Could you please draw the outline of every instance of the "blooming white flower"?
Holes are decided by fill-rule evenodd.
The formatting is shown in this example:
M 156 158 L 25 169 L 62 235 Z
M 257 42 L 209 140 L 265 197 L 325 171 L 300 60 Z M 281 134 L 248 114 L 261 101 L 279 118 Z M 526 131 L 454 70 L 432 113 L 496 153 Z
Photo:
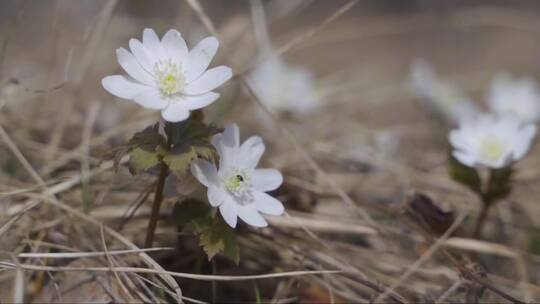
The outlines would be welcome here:
M 447 120 L 456 125 L 463 121 L 473 119 L 480 111 L 473 101 L 457 89 L 439 78 L 433 68 L 426 62 L 422 60 L 417 60 L 412 66 L 411 72 L 412 84 L 412 89 L 423 102 L 434 111 L 441 115 Z
M 265 104 L 270 108 L 276 111 L 306 113 L 313 110 L 321 105 L 319 97 L 315 91 L 312 74 L 309 70 L 299 67 L 288 66 L 280 57 L 273 55 L 268 55 L 268 58 L 249 75 L 249 82 Z
M 218 170 L 214 164 L 204 160 L 194 161 L 191 166 L 191 172 L 199 182 L 206 186 L 209 203 L 214 207 L 219 207 L 220 212 L 227 224 L 234 228 L 237 223 L 237 216 L 250 225 L 257 227 L 266 227 L 267 223 L 260 213 L 272 215 L 281 215 L 284 211 L 284 207 L 280 201 L 264 192 L 275 190 L 283 183 L 283 177 L 277 169 L 256 169 L 257 165 L 265 149 L 265 145 L 260 137 L 256 136 L 250 137 L 240 145 L 238 125 L 232 124 L 227 127 L 223 133 L 215 135 L 212 140 L 212 144 L 217 150 L 220 157 Z
M 514 115 L 523 122 L 528 123 L 537 122 L 540 118 L 540 90 L 534 80 L 529 78 L 514 78 L 510 75 L 505 73 L 499 73 L 493 80 L 490 88 L 488 100 L 488 106 L 492 112 L 501 115 Z
M 517 161 L 523 157 L 529 149 L 534 136 L 536 132 L 536 126 L 532 124 L 523 125 L 521 121 L 512 116 L 497 117 L 485 114 L 478 117 L 478 119 L 461 124 L 459 128 L 450 132 L 449 137 L 450 142 L 454 149 L 453 154 L 455 158 L 465 165 L 472 167 L 477 165 L 486 166 L 492 168 L 501 168 L 512 162 Z
M 191 110 L 199 109 L 210 104 L 218 98 L 219 94 L 211 92 L 232 77 L 232 72 L 229 67 L 221 66 L 206 70 L 217 51 L 220 42 L 214 37 L 209 37 L 202 40 L 190 51 L 180 33 L 172 28 L 160 39 L 152 29 L 144 29 L 142 42 L 136 39 L 130 39 L 129 44 L 130 52 L 123 48 L 117 49 L 116 54 L 119 63 L 128 75 L 114 75 L 103 78 L 102 83 L 103 87 L 112 94 L 120 98 L 133 100 L 140 105 L 146 108 L 160 110 L 163 118 L 167 121 L 176 122 L 188 119 Z

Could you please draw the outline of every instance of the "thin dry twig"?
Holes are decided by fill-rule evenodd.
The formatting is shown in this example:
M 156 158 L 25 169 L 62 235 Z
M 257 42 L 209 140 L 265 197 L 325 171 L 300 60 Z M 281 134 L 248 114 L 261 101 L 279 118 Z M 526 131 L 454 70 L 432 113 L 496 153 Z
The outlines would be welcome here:
M 63 210 L 85 221 L 98 227 L 103 226 L 105 231 L 125 245 L 133 250 L 141 250 L 135 244 L 119 233 L 89 216 L 55 199 L 51 199 L 48 197 L 36 196 L 42 198 L 44 202 Z M 181 290 L 178 284 L 172 276 L 168 275 L 160 265 L 145 252 L 139 252 L 138 254 L 147 265 L 154 268 L 160 276 L 174 291 L 177 296 L 176 300 L 181 303 L 182 295 Z
M 439 238 L 423 253 L 421 257 L 417 259 L 414 263 L 409 266 L 405 272 L 399 278 L 396 282 L 395 282 L 380 295 L 375 299 L 374 303 L 380 303 L 384 301 L 388 295 L 392 292 L 398 287 L 408 278 L 417 271 L 420 266 L 426 261 L 431 258 L 434 254 L 444 243 L 449 237 L 461 224 L 468 214 L 467 213 L 463 213 L 458 216 L 454 222 L 446 231 L 443 235 Z
M 154 274 L 164 274 L 181 278 L 205 281 L 239 281 L 277 278 L 301 276 L 307 275 L 328 274 L 339 274 L 344 271 L 336 270 L 308 271 L 296 271 L 255 275 L 238 275 L 234 276 L 220 275 L 205 275 L 186 273 L 159 270 L 148 268 L 126 267 L 79 267 L 59 266 L 55 267 L 51 266 L 39 266 L 28 264 L 20 264 L 20 268 L 26 270 L 59 271 L 83 271 L 106 272 L 111 272 L 115 271 L 120 272 L 145 273 Z M 17 268 L 17 264 L 5 261 L 0 261 L 0 265 L 5 268 L 12 269 Z
M 115 262 L 112 256 L 112 255 L 109 254 L 106 242 L 105 235 L 103 227 L 101 224 L 100 229 L 100 233 L 102 244 L 105 254 L 106 257 L 109 264 L 109 268 L 113 269 L 115 266 Z M 128 297 L 130 302 L 132 301 L 136 301 L 135 299 L 128 290 L 127 288 L 116 271 L 113 271 L 113 275 L 114 275 L 124 295 Z M 135 285 L 131 282 L 130 282 L 133 287 Z
M 34 253 L 36 252 L 28 253 L 21 253 L 16 256 L 22 258 L 36 258 L 59 259 L 75 259 L 80 258 L 99 257 L 106 256 L 107 253 L 103 251 L 99 251 L 95 252 L 73 252 L 51 253 Z M 110 256 L 131 254 L 143 252 L 151 252 L 169 250 L 175 249 L 171 247 L 157 247 L 153 248 L 138 249 L 122 250 L 117 250 L 107 251 Z

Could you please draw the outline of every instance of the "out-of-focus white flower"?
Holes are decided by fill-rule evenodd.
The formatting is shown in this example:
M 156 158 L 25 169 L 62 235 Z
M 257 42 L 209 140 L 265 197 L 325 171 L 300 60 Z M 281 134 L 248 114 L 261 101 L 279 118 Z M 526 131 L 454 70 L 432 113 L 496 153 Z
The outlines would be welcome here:
M 288 66 L 279 56 L 270 55 L 267 59 L 250 74 L 249 79 L 250 83 L 261 99 L 268 107 L 276 111 L 306 113 L 320 106 L 320 100 L 315 91 L 313 80 L 313 76 L 309 70 L 299 67 Z
M 510 74 L 502 73 L 495 76 L 490 89 L 488 100 L 488 105 L 491 111 L 499 115 L 514 115 L 520 120 L 525 123 L 532 123 L 537 122 L 540 118 L 540 91 L 533 79 L 527 78 L 513 78 Z
M 512 116 L 497 117 L 485 114 L 480 116 L 476 119 L 461 124 L 459 128 L 450 132 L 449 138 L 450 142 L 454 149 L 453 154 L 456 159 L 463 164 L 471 167 L 479 165 L 494 168 L 501 168 L 522 158 L 529 149 L 532 141 L 536 132 L 536 126 L 532 124 L 523 125 L 521 121 Z
M 283 177 L 277 169 L 256 169 L 257 165 L 265 149 L 265 145 L 260 137 L 254 136 L 247 139 L 244 143 L 240 144 L 239 130 L 237 124 L 231 124 L 225 129 L 224 133 L 215 135 L 212 139 L 212 143 L 220 155 L 219 169 L 213 164 L 205 160 L 198 160 L 192 163 L 191 171 L 197 180 L 208 188 L 207 192 L 209 203 L 214 207 L 219 207 L 220 212 L 227 224 L 234 228 L 236 226 L 238 217 L 250 225 L 257 227 L 266 227 L 267 223 L 260 213 L 272 215 L 281 215 L 284 211 L 284 207 L 280 201 L 264 192 L 276 190 L 283 183 Z
M 447 83 L 440 80 L 431 66 L 423 60 L 417 60 L 413 65 L 411 70 L 412 86 L 413 90 L 422 100 L 427 106 L 437 113 L 441 115 L 447 120 L 456 125 L 463 121 L 473 119 L 480 111 L 475 105 L 473 101 L 466 96 L 456 88 Z
M 112 94 L 120 98 L 132 100 L 145 108 L 161 110 L 162 117 L 167 121 L 176 122 L 188 119 L 191 110 L 199 109 L 208 105 L 217 99 L 220 95 L 212 91 L 221 85 L 233 76 L 230 67 L 220 66 L 207 70 L 210 63 L 217 51 L 220 42 L 214 37 L 209 37 L 202 40 L 190 51 L 180 33 L 172 29 L 167 32 L 160 41 L 153 29 L 144 29 L 142 42 L 134 38 L 129 41 L 130 52 L 123 48 L 119 48 L 116 52 L 118 61 L 128 75 L 114 75 L 103 78 L 102 83 L 103 87 Z

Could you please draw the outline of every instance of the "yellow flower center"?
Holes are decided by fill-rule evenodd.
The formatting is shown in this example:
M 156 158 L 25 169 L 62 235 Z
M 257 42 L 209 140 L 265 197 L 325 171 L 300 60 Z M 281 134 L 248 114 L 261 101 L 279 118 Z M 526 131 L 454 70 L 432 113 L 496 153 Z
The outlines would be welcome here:
M 228 190 L 232 193 L 236 195 L 242 195 L 246 189 L 249 182 L 249 177 L 243 172 L 236 172 L 238 173 L 232 175 L 225 179 L 225 185 L 227 189 Z
M 487 137 L 483 139 L 482 139 L 480 143 L 480 152 L 483 158 L 490 160 L 495 161 L 499 159 L 503 156 L 504 150 L 505 145 L 499 140 L 493 137 Z
M 170 60 L 160 61 L 155 65 L 154 70 L 158 86 L 162 94 L 169 96 L 181 92 L 185 85 L 185 78 L 181 70 L 180 66 L 176 63 L 169 59 Z

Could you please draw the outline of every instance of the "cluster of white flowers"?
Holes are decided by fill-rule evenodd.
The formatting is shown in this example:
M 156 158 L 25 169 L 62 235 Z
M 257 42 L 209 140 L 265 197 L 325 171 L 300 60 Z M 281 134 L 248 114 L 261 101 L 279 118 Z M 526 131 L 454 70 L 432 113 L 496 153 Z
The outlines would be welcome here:
M 458 128 L 450 132 L 449 139 L 454 150 L 452 155 L 463 164 L 471 167 L 478 166 L 484 166 L 492 168 L 501 168 L 509 165 L 523 157 L 530 148 L 536 132 L 535 123 L 540 120 L 540 90 L 531 78 L 513 79 L 510 75 L 503 73 L 497 75 L 492 82 L 487 100 L 487 104 L 490 112 L 482 113 L 471 99 L 467 97 L 449 84 L 439 80 L 432 67 L 423 60 L 419 60 L 412 65 L 412 82 L 414 91 L 432 108 L 441 114 L 453 123 L 458 125 Z
M 190 51 L 180 33 L 175 30 L 169 30 L 160 41 L 153 29 L 144 29 L 142 42 L 133 38 L 129 42 L 131 53 L 123 48 L 117 50 L 117 58 L 120 65 L 128 75 L 114 75 L 103 78 L 102 83 L 103 87 L 112 94 L 120 98 L 132 100 L 145 108 L 161 110 L 163 119 L 170 122 L 186 121 L 192 110 L 203 108 L 217 99 L 220 95 L 212 91 L 224 83 L 232 77 L 232 70 L 224 65 L 206 70 L 217 51 L 219 44 L 216 38 L 212 37 L 205 38 Z M 283 177 L 277 169 L 260 169 L 256 168 L 265 149 L 265 145 L 260 137 L 253 136 L 240 145 L 238 125 L 232 124 L 226 128 L 224 132 L 213 137 L 212 142 L 219 155 L 219 170 L 210 162 L 203 160 L 194 161 L 191 168 L 193 176 L 202 184 L 208 188 L 208 200 L 213 207 L 217 207 L 227 224 L 235 228 L 238 216 L 245 222 L 256 227 L 266 227 L 267 223 L 260 213 L 272 215 L 281 215 L 284 211 L 283 203 L 266 193 L 276 189 L 283 183 Z M 278 91 L 288 90 L 280 87 Z M 299 74 L 298 78 L 306 77 Z
M 526 78 L 513 80 L 508 74 L 498 74 L 492 82 L 488 100 L 489 113 L 478 114 L 475 118 L 462 121 L 459 128 L 450 132 L 449 139 L 454 149 L 453 155 L 462 163 L 468 166 L 484 166 L 497 169 L 510 165 L 524 157 L 529 150 L 536 133 L 536 123 L 540 117 L 540 93 L 534 81 Z

